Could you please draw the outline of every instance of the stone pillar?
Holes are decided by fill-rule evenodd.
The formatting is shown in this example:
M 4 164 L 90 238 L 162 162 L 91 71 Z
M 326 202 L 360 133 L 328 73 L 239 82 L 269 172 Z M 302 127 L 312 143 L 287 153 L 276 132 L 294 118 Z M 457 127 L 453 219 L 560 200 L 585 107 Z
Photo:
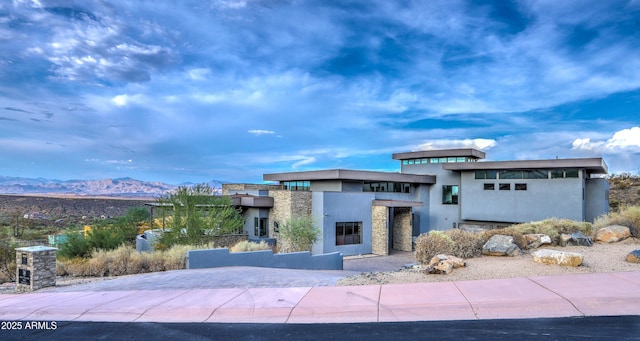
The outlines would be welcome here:
M 389 208 L 384 206 L 372 206 L 372 253 L 378 255 L 389 255 L 389 235 L 388 226 L 389 212 Z
M 411 208 L 406 208 L 395 208 L 394 213 L 393 240 L 393 249 L 401 251 L 412 251 L 412 236 L 411 215 L 412 211 Z
M 17 269 L 16 290 L 29 291 L 51 286 L 55 286 L 56 282 L 56 252 L 57 248 L 42 246 L 34 246 L 28 247 L 16 248 L 16 259 Z

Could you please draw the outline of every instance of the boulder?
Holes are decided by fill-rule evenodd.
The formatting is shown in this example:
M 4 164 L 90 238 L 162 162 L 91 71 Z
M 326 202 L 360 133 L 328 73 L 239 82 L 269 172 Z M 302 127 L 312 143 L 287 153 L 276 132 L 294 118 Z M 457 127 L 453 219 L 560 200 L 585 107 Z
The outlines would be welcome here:
M 612 225 L 599 229 L 596 233 L 595 240 L 608 243 L 617 242 L 628 238 L 631 236 L 630 229 L 627 227 L 619 225 Z
M 466 266 L 466 264 L 463 259 L 453 256 L 442 254 L 433 257 L 426 268 L 426 272 L 430 274 L 447 274 L 451 273 L 453 269 Z
M 625 260 L 628 262 L 633 263 L 640 263 L 640 249 L 637 249 L 632 251 L 627 255 Z
M 591 237 L 586 236 L 581 232 L 576 232 L 569 234 L 561 234 L 560 239 L 560 245 L 563 246 L 573 245 L 580 246 L 589 246 L 589 247 L 593 245 L 593 241 Z
M 548 249 L 541 249 L 543 250 L 538 250 L 532 253 L 533 258 L 534 262 L 545 264 L 566 266 L 570 266 L 575 267 L 581 265 L 583 261 L 584 256 L 577 253 L 560 251 Z
M 552 242 L 551 237 L 545 234 L 526 234 L 524 235 L 523 236 L 524 240 L 528 249 L 534 249 L 544 244 L 551 244 Z
M 482 252 L 483 255 L 492 256 L 516 256 L 521 254 L 521 250 L 514 242 L 513 237 L 505 235 L 494 235 L 483 245 Z

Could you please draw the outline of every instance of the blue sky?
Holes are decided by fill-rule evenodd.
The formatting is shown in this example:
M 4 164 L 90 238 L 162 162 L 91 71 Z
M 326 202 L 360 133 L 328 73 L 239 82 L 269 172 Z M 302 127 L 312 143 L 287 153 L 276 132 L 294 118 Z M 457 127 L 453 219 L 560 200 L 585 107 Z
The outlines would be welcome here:
M 63 179 L 96 179 L 126 177 L 172 183 L 210 181 L 261 182 L 263 173 L 333 168 L 399 171 L 399 162 L 391 159 L 391 153 L 425 149 L 474 147 L 486 151 L 488 160 L 541 159 L 560 157 L 604 157 L 612 172 L 640 171 L 640 0 L 622 1 L 386 1 L 234 1 L 230 0 L 162 1 L 72 1 L 0 1 L 0 175 Z

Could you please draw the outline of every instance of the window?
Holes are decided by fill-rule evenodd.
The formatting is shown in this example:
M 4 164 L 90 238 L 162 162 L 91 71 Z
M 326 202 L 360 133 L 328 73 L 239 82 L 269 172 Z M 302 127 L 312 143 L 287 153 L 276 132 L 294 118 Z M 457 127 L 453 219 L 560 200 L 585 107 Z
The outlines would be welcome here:
M 273 229 L 275 233 L 279 233 L 279 222 L 275 221 L 274 222 L 274 229 Z
M 412 159 L 408 161 L 410 162 L 409 163 L 410 165 L 414 164 L 414 160 Z
M 523 177 L 523 171 L 519 170 L 500 170 L 499 175 L 500 179 L 522 179 Z
M 421 160 L 421 164 L 427 164 L 428 163 L 428 159 L 425 158 Z
M 268 220 L 267 218 L 263 218 L 255 217 L 254 220 L 254 233 L 255 237 L 266 237 L 268 236 L 267 229 L 268 224 Z
M 511 184 L 509 183 L 503 183 L 499 184 L 499 190 L 511 190 Z
M 389 182 L 363 182 L 363 192 L 383 192 L 406 193 L 410 193 L 410 189 L 411 187 L 409 183 Z
M 442 189 L 442 203 L 445 204 L 458 204 L 459 187 L 456 185 L 444 185 Z
M 283 189 L 293 191 L 309 191 L 310 189 L 310 181 L 291 181 L 289 182 L 283 182 Z
M 439 159 L 437 158 L 431 158 L 430 161 L 430 163 L 439 163 Z
M 408 160 L 403 160 L 402 163 L 403 165 L 407 165 L 408 164 Z
M 548 177 L 548 170 L 527 170 L 523 171 L 524 173 L 524 178 L 527 179 L 547 179 Z
M 362 222 L 336 222 L 336 245 L 341 245 L 362 244 Z
M 475 171 L 475 179 L 496 179 L 497 177 L 497 171 L 495 170 L 477 170 L 479 171 Z
M 457 157 L 456 160 L 456 162 L 465 162 L 466 160 L 466 158 L 464 157 Z
M 552 179 L 557 178 L 579 178 L 579 170 L 577 169 L 555 169 L 551 170 L 551 177 Z
M 526 191 L 527 189 L 527 184 L 525 183 L 516 183 L 515 186 L 515 190 L 518 191 Z
M 495 184 L 493 183 L 484 183 L 484 190 L 495 190 Z
M 568 169 L 566 170 L 565 171 L 565 177 L 568 178 L 579 178 L 579 170 L 577 169 Z

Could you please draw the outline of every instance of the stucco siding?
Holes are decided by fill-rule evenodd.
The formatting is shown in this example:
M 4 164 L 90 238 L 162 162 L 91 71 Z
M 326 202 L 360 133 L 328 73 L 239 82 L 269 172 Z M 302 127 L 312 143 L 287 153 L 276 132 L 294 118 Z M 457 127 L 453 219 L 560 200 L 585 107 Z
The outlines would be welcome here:
M 553 217 L 560 218 L 566 218 L 580 221 L 584 220 L 583 199 L 583 179 L 579 178 L 563 179 L 489 179 L 483 180 L 475 179 L 475 172 L 463 172 L 461 178 L 460 203 L 462 220 L 471 220 L 505 222 L 525 222 L 542 220 Z M 495 183 L 495 190 L 484 190 L 484 183 Z M 526 190 L 515 190 L 515 183 L 520 184 L 526 184 Z M 500 184 L 510 184 L 510 190 L 500 190 Z

